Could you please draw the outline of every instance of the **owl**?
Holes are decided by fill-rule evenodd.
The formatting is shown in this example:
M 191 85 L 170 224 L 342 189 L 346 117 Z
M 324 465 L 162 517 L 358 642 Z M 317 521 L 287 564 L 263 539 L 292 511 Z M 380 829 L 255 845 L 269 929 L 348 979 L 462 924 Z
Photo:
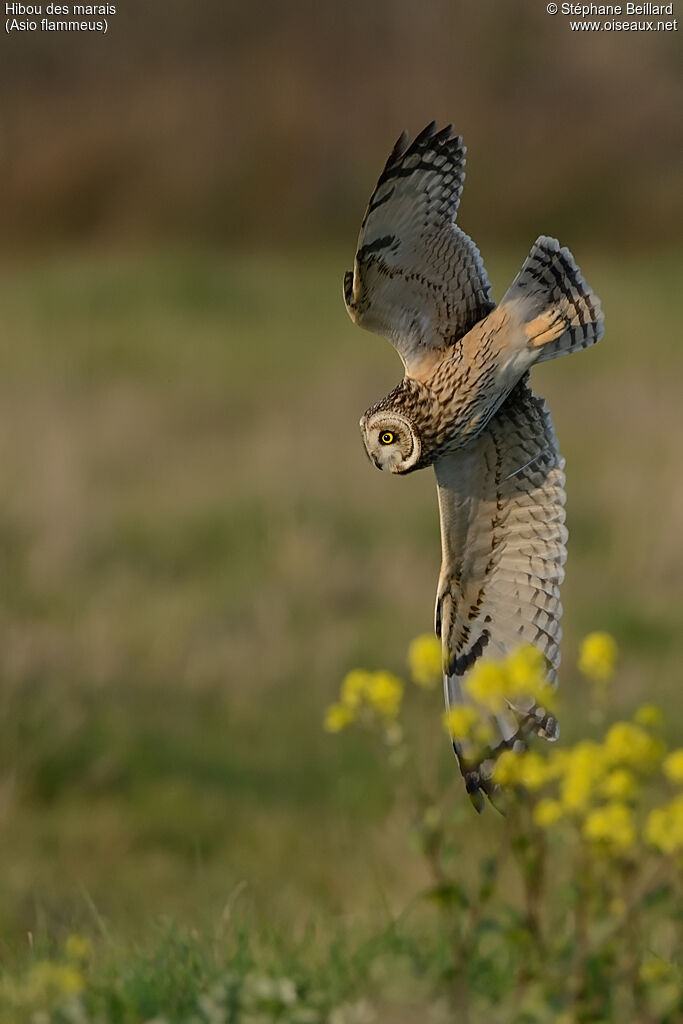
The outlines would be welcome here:
M 388 339 L 399 353 L 405 372 L 400 384 L 362 415 L 360 427 L 367 454 L 378 469 L 401 475 L 430 466 L 435 470 L 441 531 L 442 561 L 436 599 L 435 629 L 442 642 L 446 707 L 469 702 L 464 678 L 481 657 L 503 657 L 522 644 L 533 644 L 544 656 L 549 680 L 554 686 L 560 658 L 561 585 L 566 557 L 564 467 L 546 404 L 528 385 L 532 365 L 589 347 L 602 338 L 603 320 L 600 302 L 584 280 L 569 250 L 552 238 L 540 236 L 498 306 L 492 301 L 490 284 L 477 246 L 455 223 L 464 178 L 465 148 L 450 126 L 438 131 L 434 121 L 410 143 L 406 132 L 398 139 L 380 176 L 362 221 L 353 270 L 344 275 L 344 299 L 353 322 Z M 482 752 L 453 736 L 453 745 L 471 802 L 481 811 L 485 794 L 496 801 L 492 770 L 499 751 L 522 746 L 532 732 L 551 740 L 558 736 L 557 720 L 530 699 L 519 698 L 491 718 L 491 742 Z

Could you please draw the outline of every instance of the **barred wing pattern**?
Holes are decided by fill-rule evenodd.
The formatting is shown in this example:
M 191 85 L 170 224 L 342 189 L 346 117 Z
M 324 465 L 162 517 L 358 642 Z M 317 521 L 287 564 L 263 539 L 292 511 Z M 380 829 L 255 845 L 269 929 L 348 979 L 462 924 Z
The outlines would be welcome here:
M 419 373 L 420 362 L 432 351 L 454 343 L 494 308 L 488 279 L 476 244 L 454 224 L 464 181 L 465 150 L 460 137 L 452 137 L 452 125 L 437 132 L 434 121 L 409 146 L 406 132 L 398 139 L 372 195 L 362 223 L 353 271 L 347 271 L 344 281 L 345 300 L 350 317 L 362 327 L 388 338 L 396 347 L 408 373 Z
M 559 454 L 550 415 L 544 401 L 531 392 L 526 374 L 479 437 L 462 451 L 435 462 L 441 523 L 443 561 L 437 598 L 436 629 L 442 639 L 445 669 L 444 688 L 447 706 L 467 702 L 462 677 L 483 653 L 498 658 L 526 642 L 536 645 L 548 659 L 550 682 L 555 682 L 559 659 L 561 605 L 559 591 L 566 555 L 564 461 Z M 498 741 L 491 746 L 509 746 L 519 737 L 535 731 L 553 740 L 557 734 L 557 722 L 528 700 L 497 716 Z M 490 772 L 493 761 L 473 765 L 455 744 L 467 787 L 477 807 L 481 802 L 480 789 L 490 793 Z

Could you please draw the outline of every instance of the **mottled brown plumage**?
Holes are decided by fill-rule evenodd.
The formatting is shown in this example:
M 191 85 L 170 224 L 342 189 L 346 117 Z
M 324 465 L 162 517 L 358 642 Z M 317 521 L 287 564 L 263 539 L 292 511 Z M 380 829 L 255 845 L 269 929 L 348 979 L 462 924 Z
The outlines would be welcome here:
M 598 299 L 586 285 L 569 251 L 552 238 L 540 236 L 498 308 L 492 300 L 489 282 L 477 246 L 454 224 L 464 180 L 464 147 L 449 127 L 438 132 L 433 122 L 409 145 L 406 133 L 398 140 L 381 175 L 362 222 L 354 268 L 344 276 L 344 294 L 349 314 L 356 323 L 391 340 L 405 365 L 404 379 L 360 419 L 367 453 L 378 468 L 401 474 L 433 465 L 437 476 L 443 555 L 437 598 L 436 627 L 444 648 L 444 688 L 447 705 L 467 700 L 461 679 L 483 654 L 503 656 L 525 641 L 536 645 L 547 658 L 549 679 L 554 682 L 559 661 L 560 617 L 559 589 L 566 555 L 563 466 L 546 405 L 528 387 L 528 371 L 534 363 L 588 347 L 603 335 L 603 319 Z M 533 730 L 554 739 L 558 724 L 530 701 L 522 701 L 497 716 L 498 739 L 493 748 L 508 747 Z M 496 749 L 476 763 L 454 743 L 468 790 L 478 805 L 481 790 L 491 793 L 490 771 Z

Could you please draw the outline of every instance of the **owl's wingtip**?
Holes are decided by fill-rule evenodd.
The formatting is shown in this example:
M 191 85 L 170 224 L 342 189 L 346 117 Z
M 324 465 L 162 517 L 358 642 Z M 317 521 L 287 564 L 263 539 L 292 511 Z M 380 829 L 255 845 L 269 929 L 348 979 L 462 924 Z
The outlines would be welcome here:
M 472 805 L 477 813 L 480 814 L 484 811 L 485 803 L 482 793 L 480 789 L 476 789 L 468 792 L 468 796 Z

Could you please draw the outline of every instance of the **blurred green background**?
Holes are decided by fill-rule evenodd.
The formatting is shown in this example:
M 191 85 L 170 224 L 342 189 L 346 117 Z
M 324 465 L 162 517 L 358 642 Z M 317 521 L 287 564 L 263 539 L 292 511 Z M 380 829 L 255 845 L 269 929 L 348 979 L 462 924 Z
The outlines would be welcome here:
M 567 463 L 570 546 L 565 596 L 566 734 L 581 733 L 583 697 L 573 665 L 578 638 L 593 627 L 613 631 L 624 655 L 619 701 L 661 700 L 680 738 L 682 525 L 680 288 L 683 141 L 679 34 L 571 34 L 566 19 L 519 0 L 290 4 L 127 0 L 103 36 L 3 36 L 0 69 L 0 165 L 4 198 L 0 247 L 0 461 L 4 481 L 0 498 L 0 949 L 14 957 L 33 933 L 57 939 L 76 928 L 138 935 L 159 914 L 197 926 L 217 920 L 238 889 L 256 917 L 297 933 L 312 918 L 370 928 L 403 906 L 421 880 L 404 843 L 405 824 L 369 753 L 352 738 L 326 738 L 320 722 L 344 672 L 358 665 L 403 671 L 408 640 L 430 629 L 439 558 L 438 520 L 431 472 L 400 480 L 377 473 L 363 456 L 357 418 L 401 376 L 389 345 L 352 326 L 340 295 L 365 203 L 395 137 L 432 120 L 454 121 L 471 154 L 460 222 L 481 246 L 498 299 L 539 232 L 555 234 L 570 247 L 606 309 L 607 337 L 595 351 L 539 368 L 534 384 L 548 398 Z M 433 694 L 433 731 L 441 741 L 440 694 Z M 476 825 L 485 841 L 498 826 L 490 815 Z M 452 767 L 446 741 L 433 754 Z

